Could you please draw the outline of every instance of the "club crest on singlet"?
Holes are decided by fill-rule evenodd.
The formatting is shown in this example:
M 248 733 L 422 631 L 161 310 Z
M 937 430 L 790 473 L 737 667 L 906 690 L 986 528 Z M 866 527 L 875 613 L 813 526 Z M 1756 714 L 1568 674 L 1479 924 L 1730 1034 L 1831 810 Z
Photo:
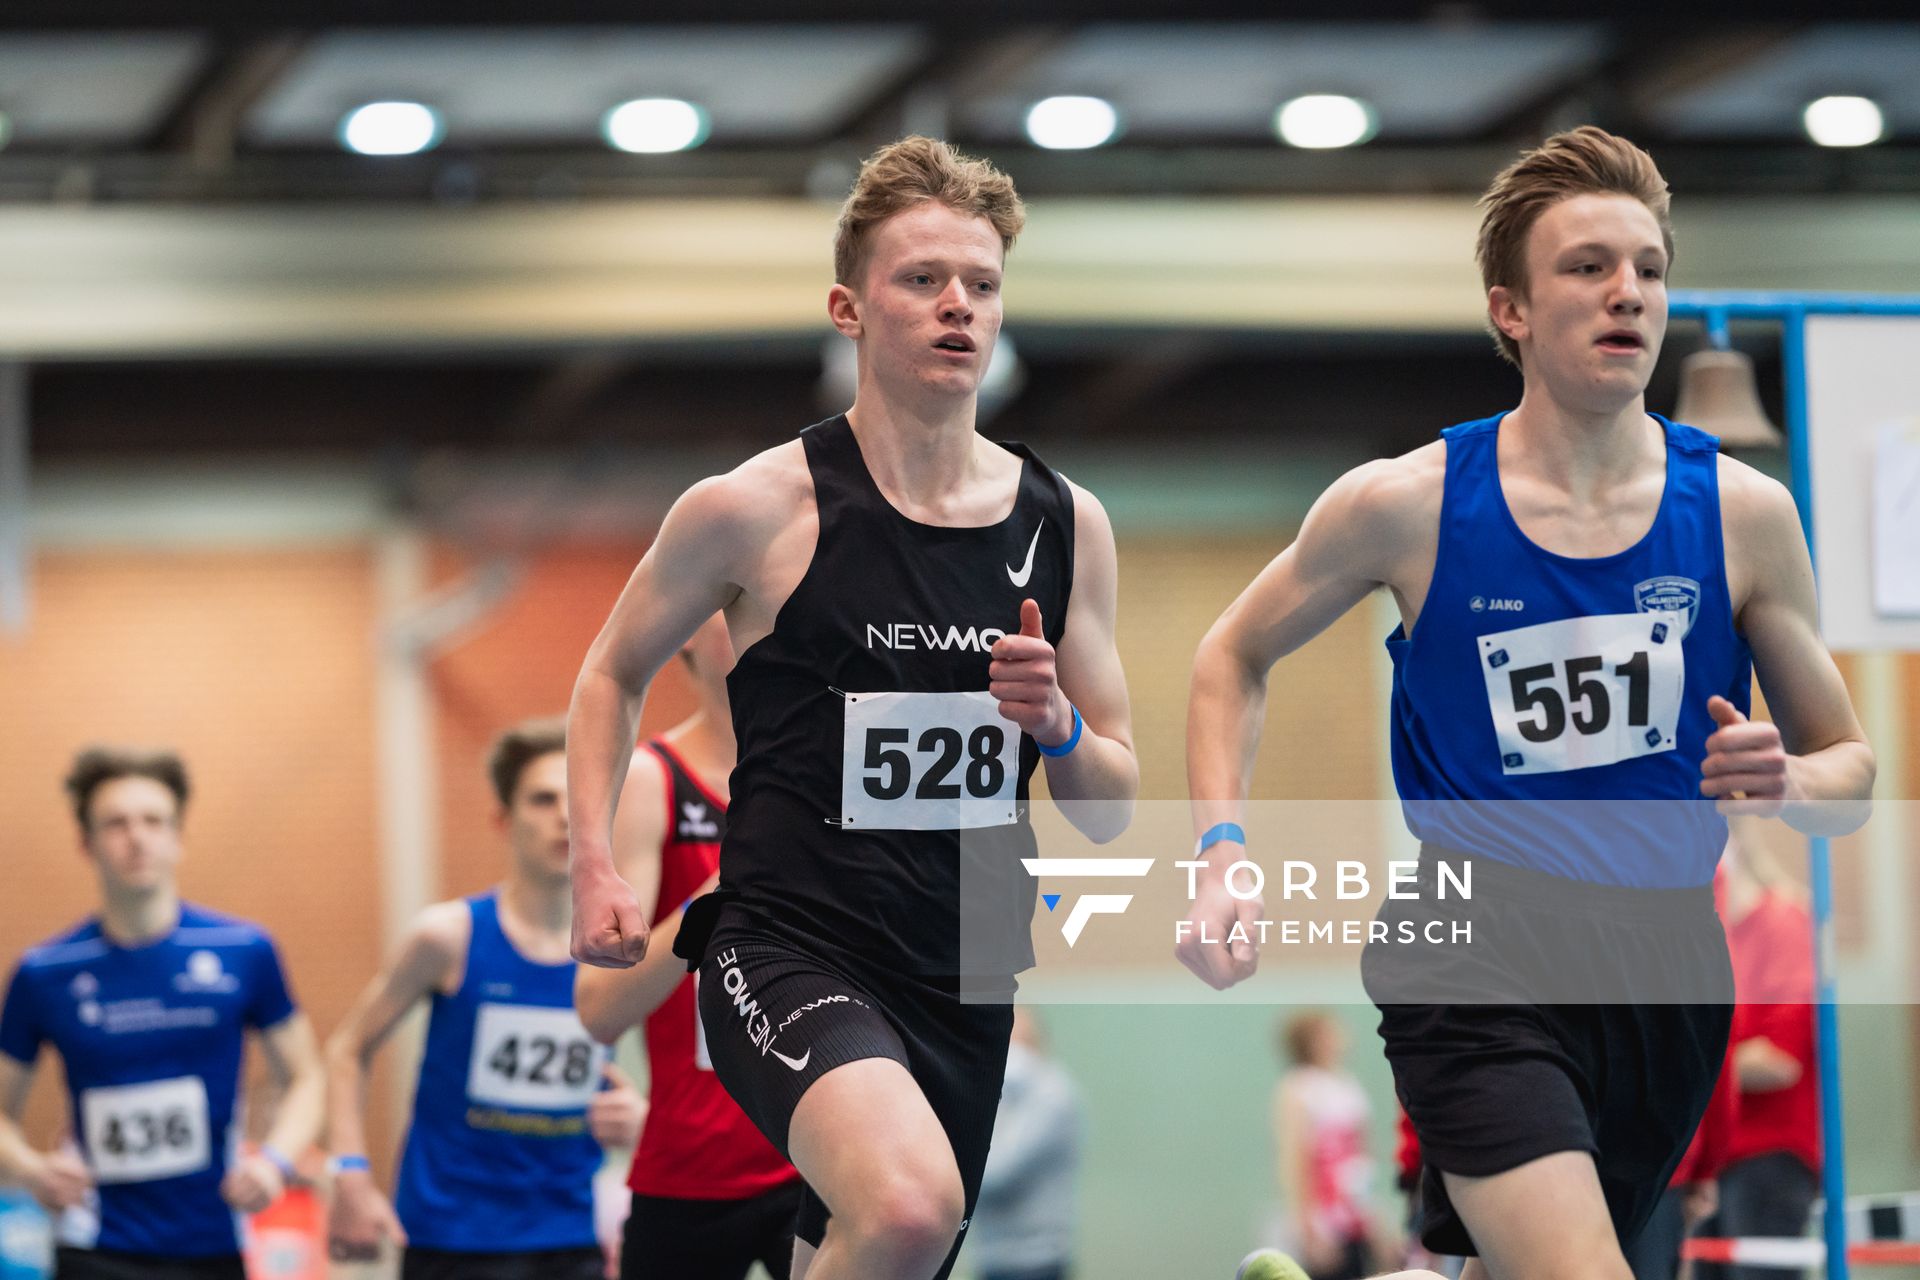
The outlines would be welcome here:
M 1577 617 L 1478 636 L 1479 654 L 1504 775 L 1551 773 L 1594 767 L 1673 750 L 1686 674 L 1682 643 L 1688 618 L 1684 611 L 1650 610 L 1643 612 Z
M 1693 579 L 1677 575 L 1662 575 L 1639 582 L 1634 587 L 1635 608 L 1642 612 L 1666 611 L 1686 614 L 1680 636 L 1684 638 L 1692 629 L 1699 611 L 1701 591 L 1700 583 Z

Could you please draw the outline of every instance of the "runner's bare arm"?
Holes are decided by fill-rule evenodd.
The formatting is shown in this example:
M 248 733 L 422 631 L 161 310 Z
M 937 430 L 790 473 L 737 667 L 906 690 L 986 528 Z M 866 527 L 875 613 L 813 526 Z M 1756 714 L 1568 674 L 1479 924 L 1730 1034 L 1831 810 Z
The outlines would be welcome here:
M 328 1146 L 335 1155 L 363 1156 L 367 1154 L 365 1126 L 366 1082 L 373 1055 L 407 1012 L 435 991 L 450 989 L 463 969 L 471 931 L 471 915 L 464 902 L 450 901 L 427 906 L 413 921 L 394 959 L 363 990 L 325 1045 L 328 1091 Z M 377 1258 L 385 1238 L 404 1246 L 407 1238 L 390 1203 L 368 1170 L 337 1173 L 328 1221 L 330 1254 L 339 1261 L 363 1261 Z
M 1196 835 L 1220 823 L 1241 821 L 1264 716 L 1268 674 L 1275 662 L 1319 634 L 1383 583 L 1404 588 L 1414 575 L 1408 571 L 1437 530 L 1443 446 L 1434 445 L 1399 458 L 1369 462 L 1338 479 L 1312 506 L 1295 541 L 1269 564 L 1211 628 L 1195 654 L 1188 717 L 1188 775 Z M 1196 923 L 1175 954 L 1202 979 L 1220 990 L 1253 974 L 1258 956 L 1251 942 L 1205 946 L 1202 936 L 1228 937 L 1238 922 L 1250 933 L 1264 908 L 1260 898 L 1239 899 L 1225 892 L 1223 870 L 1244 853 L 1240 842 L 1225 839 L 1197 858 L 1209 864 L 1198 876 L 1191 919 Z
M 451 901 L 434 904 L 421 911 L 410 925 L 395 958 L 378 973 L 362 991 L 327 1041 L 324 1049 L 328 1087 L 328 1147 L 336 1154 L 365 1155 L 365 1082 L 374 1054 L 406 1013 L 433 992 L 448 989 L 463 966 L 471 929 L 469 910 L 463 902 Z
M 0 1176 L 25 1188 L 49 1211 L 59 1211 L 82 1203 L 93 1184 L 91 1173 L 77 1155 L 65 1150 L 42 1153 L 30 1144 L 20 1126 L 34 1074 L 34 1067 L 0 1052 Z
M 262 1030 L 259 1035 L 260 1046 L 280 1098 L 265 1140 L 267 1146 L 293 1160 L 319 1141 L 326 1114 L 327 1079 L 318 1038 L 310 1020 L 300 1012 Z
M 728 474 L 697 483 L 675 503 L 589 651 L 575 687 L 568 717 L 567 760 L 574 907 L 572 953 L 580 962 L 619 968 L 638 962 L 646 950 L 647 927 L 631 888 L 619 876 L 612 861 L 614 798 L 620 791 L 632 756 L 644 698 L 651 681 L 705 619 L 737 598 L 752 542 L 768 543 L 778 502 L 768 502 L 768 474 L 777 466 L 764 454 Z
M 671 943 L 681 915 L 676 911 L 651 929 L 647 954 L 631 968 L 620 970 L 581 965 L 577 971 L 574 998 L 576 1009 L 589 1033 L 602 1043 L 612 1044 L 629 1028 L 640 1024 L 663 1002 L 686 975 L 683 963 L 671 953 Z M 665 768 L 651 751 L 636 752 L 614 820 L 614 862 L 617 873 L 633 887 L 644 918 L 652 915 L 659 890 L 662 843 L 667 833 L 666 804 L 670 786 Z
M 1106 842 L 1122 833 L 1130 821 L 1140 778 L 1132 739 L 1129 698 L 1115 638 L 1117 598 L 1117 559 L 1111 525 L 1104 508 L 1092 494 L 1074 485 L 1074 576 L 1061 642 L 1054 656 L 1059 694 L 1080 711 L 1083 724 L 1081 742 L 1066 756 L 1044 758 L 1049 791 L 1070 821 L 1094 842 Z M 1071 731 L 1071 712 L 1063 712 L 1064 723 L 1055 726 L 1054 746 Z
M 1439 486 L 1423 450 L 1404 457 L 1370 462 L 1343 475 L 1313 504 L 1295 541 L 1268 564 L 1209 630 L 1196 652 L 1188 721 L 1188 776 L 1198 822 L 1206 826 L 1237 818 L 1248 787 L 1263 718 L 1268 672 L 1277 661 L 1319 634 L 1379 586 L 1395 581 L 1399 564 L 1424 524 L 1436 525 Z
M 1852 707 L 1845 684 L 1819 634 L 1813 570 L 1794 502 L 1783 486 L 1738 462 L 1721 460 L 1723 518 L 1729 547 L 1738 559 L 1738 625 L 1753 652 L 1755 671 L 1774 723 L 1749 722 L 1723 700 L 1715 700 L 1714 713 L 1721 726 L 1708 740 L 1708 756 L 1702 764 L 1701 794 L 1717 798 L 1723 811 L 1779 814 L 1798 829 L 1814 835 L 1841 835 L 1865 823 L 1876 771 L 1875 758 Z

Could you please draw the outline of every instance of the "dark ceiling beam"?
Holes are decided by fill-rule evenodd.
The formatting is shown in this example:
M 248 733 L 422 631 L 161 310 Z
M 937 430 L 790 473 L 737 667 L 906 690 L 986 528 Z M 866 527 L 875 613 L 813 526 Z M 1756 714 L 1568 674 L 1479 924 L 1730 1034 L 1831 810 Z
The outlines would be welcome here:
M 952 114 L 965 100 L 998 92 L 1072 36 L 1072 28 L 1036 25 L 981 36 L 941 26 L 928 32 L 919 56 L 873 87 L 830 132 L 831 136 L 865 145 L 914 131 L 955 137 Z
M 1651 119 L 1674 98 L 1745 68 L 1804 34 L 1810 24 L 1804 22 L 1767 24 L 1742 23 L 1689 31 L 1682 37 L 1662 41 L 1653 56 L 1622 56 L 1618 94 L 1624 107 L 1638 119 Z
M 295 62 L 309 40 L 304 35 L 285 33 L 221 42 L 166 110 L 148 138 L 147 149 L 189 155 L 199 167 L 224 167 L 234 156 L 246 114 Z
M 1669 100 L 1752 64 L 1801 34 L 1807 24 L 1750 22 L 1703 24 L 1691 20 L 1654 31 L 1629 23 L 1612 24 L 1602 37 L 1604 44 L 1593 59 L 1510 104 L 1479 133 L 1486 140 L 1534 141 L 1580 123 L 1597 123 L 1646 141 L 1659 138 L 1656 119 Z
M 445 149 L 417 157 L 368 159 L 329 150 L 300 153 L 242 151 L 226 166 L 211 170 L 182 155 L 127 153 L 82 156 L 15 148 L 0 153 L 0 201 L 37 202 L 84 197 L 101 203 L 194 200 L 267 203 L 307 200 L 404 204 L 603 199 L 796 197 L 811 194 L 819 148 L 707 148 L 671 156 L 632 157 L 594 148 L 468 152 Z M 1022 146 L 984 144 L 960 134 L 955 140 L 1011 172 L 1028 198 L 1191 196 L 1330 196 L 1476 194 L 1516 154 L 1513 141 L 1374 145 L 1334 152 L 1303 152 L 1272 145 L 1124 145 L 1087 152 L 1049 152 Z M 1920 192 L 1920 141 L 1899 140 L 1840 152 L 1798 142 L 1740 144 L 1660 143 L 1659 164 L 1675 188 L 1697 194 L 1788 195 L 1812 193 L 1909 194 Z
M 305 0 L 299 5 L 265 5 L 256 0 L 175 0 L 162 9 L 150 0 L 8 0 L 2 25 L 8 29 L 190 29 L 258 32 L 281 29 L 319 30 L 340 27 L 651 25 L 666 23 L 894 22 L 917 19 L 895 0 L 653 0 L 642 6 L 627 0 Z M 969 31 L 1061 22 L 1299 21 L 1402 22 L 1464 17 L 1472 20 L 1591 21 L 1595 12 L 1590 0 L 1488 0 L 1437 4 L 1432 0 L 1371 0 L 1363 6 L 1348 0 L 1231 0 L 975 0 L 966 13 Z M 1687 21 L 1795 21 L 1805 16 L 1805 0 L 1702 0 L 1686 7 Z M 1910 7 L 1883 0 L 1823 0 L 1822 21 L 1895 20 L 1910 16 Z
M 527 394 L 502 413 L 498 442 L 504 444 L 532 444 L 565 436 L 572 425 L 611 388 L 636 368 L 639 362 L 631 352 L 612 350 L 596 350 L 578 353 L 562 359 L 536 381 Z
M 1227 356 L 1229 347 L 1204 331 L 1158 335 L 1143 345 L 1144 350 L 1130 350 L 1085 378 L 1072 395 L 1073 411 L 1067 422 L 1081 432 L 1098 434 L 1106 424 L 1137 419 L 1141 408 Z

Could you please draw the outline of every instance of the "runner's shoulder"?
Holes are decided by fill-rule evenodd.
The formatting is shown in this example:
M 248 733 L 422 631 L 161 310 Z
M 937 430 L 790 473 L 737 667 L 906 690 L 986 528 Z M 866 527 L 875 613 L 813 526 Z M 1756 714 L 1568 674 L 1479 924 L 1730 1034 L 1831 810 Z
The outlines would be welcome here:
M 1437 531 L 1445 476 L 1445 441 L 1436 440 L 1400 456 L 1370 460 L 1342 475 L 1315 505 L 1314 516 L 1333 525 L 1339 534 L 1364 538 L 1377 547 L 1404 547 L 1431 539 Z
M 1765 538 L 1776 538 L 1788 530 L 1797 538 L 1800 528 L 1797 505 L 1785 485 L 1748 464 L 1722 453 L 1717 458 L 1717 472 L 1723 523 L 1739 543 Z
M 434 903 L 421 909 L 413 918 L 402 947 L 422 959 L 429 958 L 449 963 L 463 957 L 471 939 L 472 917 L 469 905 L 465 899 L 453 899 Z
M 813 510 L 813 483 L 801 443 L 796 439 L 754 455 L 726 473 L 703 479 L 688 489 L 676 506 L 676 515 L 705 536 L 736 536 L 758 542 Z

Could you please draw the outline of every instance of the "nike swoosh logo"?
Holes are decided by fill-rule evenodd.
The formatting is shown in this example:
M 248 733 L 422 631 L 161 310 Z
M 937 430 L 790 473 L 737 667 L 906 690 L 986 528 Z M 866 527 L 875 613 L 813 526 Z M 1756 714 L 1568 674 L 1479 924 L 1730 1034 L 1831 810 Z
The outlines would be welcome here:
M 1023 588 L 1027 586 L 1031 573 L 1037 541 L 1044 524 L 1044 517 L 1038 526 L 1029 545 L 1024 563 L 1017 572 L 1012 566 L 1005 566 L 1010 580 L 1016 588 Z
M 783 1063 L 796 1072 L 804 1070 L 810 1061 L 811 1047 L 807 1052 L 797 1059 L 788 1056 L 777 1050 L 770 1050 L 774 1056 L 780 1059 Z

